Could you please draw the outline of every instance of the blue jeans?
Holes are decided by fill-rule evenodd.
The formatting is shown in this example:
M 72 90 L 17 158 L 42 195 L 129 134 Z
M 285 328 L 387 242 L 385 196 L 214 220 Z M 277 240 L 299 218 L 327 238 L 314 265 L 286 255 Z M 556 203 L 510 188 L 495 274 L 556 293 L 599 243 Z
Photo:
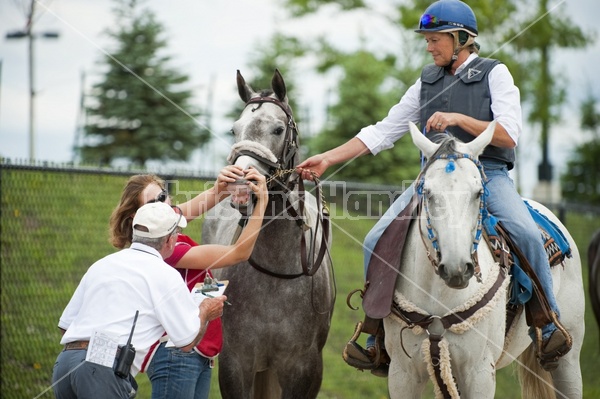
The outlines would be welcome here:
M 172 398 L 185 399 L 204 399 L 208 398 L 212 371 L 211 364 L 211 360 L 199 355 L 196 351 L 184 352 L 177 348 L 173 347 L 166 348 L 166 343 L 161 343 L 153 357 L 146 372 L 151 383 L 152 387 L 152 399 L 168 399 Z
M 521 197 L 518 193 L 504 163 L 491 161 L 482 161 L 485 173 L 488 179 L 487 188 L 489 192 L 487 199 L 487 208 L 503 225 L 512 239 L 531 264 L 544 290 L 551 309 L 558 315 L 560 314 L 552 289 L 553 285 L 550 267 L 541 236 L 537 227 Z M 367 235 L 363 243 L 365 276 L 374 247 L 383 232 L 394 219 L 408 204 L 414 192 L 413 184 L 395 201 Z M 548 338 L 556 328 L 552 322 L 542 329 L 543 338 Z
M 85 361 L 87 351 L 84 349 L 76 350 L 62 351 L 58 356 L 54 366 L 52 379 L 54 394 L 56 399 L 102 399 L 106 398 L 123 399 L 135 398 L 137 385 L 133 379 L 123 379 L 115 375 L 112 368 Z

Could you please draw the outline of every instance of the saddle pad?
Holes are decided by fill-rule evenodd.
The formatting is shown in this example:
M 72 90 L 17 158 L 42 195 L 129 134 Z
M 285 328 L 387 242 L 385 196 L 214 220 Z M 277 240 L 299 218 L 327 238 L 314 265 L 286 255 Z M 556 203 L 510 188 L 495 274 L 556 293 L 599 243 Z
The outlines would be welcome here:
M 566 257 L 570 258 L 572 256 L 570 246 L 566 238 L 560 228 L 548 218 L 535 209 L 526 201 L 524 202 L 540 231 L 549 262 L 551 266 L 555 266 L 561 263 Z
M 367 284 L 362 304 L 366 315 L 374 319 L 382 319 L 388 316 L 391 312 L 395 284 L 399 271 L 399 267 L 402 253 L 409 227 L 418 204 L 418 198 L 415 194 L 407 206 L 390 224 L 382 234 L 375 246 L 369 264 L 366 278 Z

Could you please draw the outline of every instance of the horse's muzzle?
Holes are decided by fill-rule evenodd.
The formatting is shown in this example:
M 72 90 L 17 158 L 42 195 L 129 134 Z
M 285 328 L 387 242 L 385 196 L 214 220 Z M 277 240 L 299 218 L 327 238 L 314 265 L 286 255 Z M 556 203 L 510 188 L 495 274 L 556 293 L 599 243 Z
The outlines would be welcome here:
M 249 187 L 246 183 L 246 180 L 240 180 L 228 184 L 227 189 L 231 194 L 231 206 L 240 212 L 244 216 L 248 215 L 252 212 L 253 206 L 253 193 Z
M 457 269 L 452 269 L 448 267 L 443 263 L 439 264 L 438 271 L 440 276 L 445 282 L 448 287 L 455 289 L 462 289 L 466 288 L 469 284 L 470 279 L 474 276 L 474 266 L 472 262 L 467 262 L 464 266 Z

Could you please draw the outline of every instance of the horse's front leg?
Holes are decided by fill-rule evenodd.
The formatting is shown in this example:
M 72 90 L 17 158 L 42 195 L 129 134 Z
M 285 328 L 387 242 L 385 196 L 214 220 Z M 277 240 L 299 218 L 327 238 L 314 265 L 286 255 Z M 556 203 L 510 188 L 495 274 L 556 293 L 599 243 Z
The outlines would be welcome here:
M 491 326 L 487 326 L 481 323 L 476 324 L 473 328 L 463 334 L 446 333 L 446 337 L 449 343 L 452 376 L 457 389 L 461 398 L 474 398 L 491 399 L 495 398 L 496 380 L 496 363 L 501 354 L 504 343 L 502 323 L 493 322 Z
M 218 379 L 222 399 L 252 399 L 253 385 L 254 375 L 251 368 L 252 363 L 234 356 L 229 356 L 224 350 L 219 357 L 219 370 Z
M 417 399 L 421 397 L 426 386 L 429 380 L 421 354 L 421 345 L 422 341 L 426 336 L 415 336 L 411 330 L 402 330 L 403 325 L 394 319 L 388 318 L 384 319 L 385 339 L 385 346 L 391 360 L 388 377 L 388 386 L 389 394 L 391 399 Z
M 492 356 L 485 355 L 482 362 L 479 363 L 463 376 L 457 377 L 458 372 L 453 373 L 459 382 L 457 387 L 461 398 L 494 399 L 496 386 L 496 370 Z M 453 371 L 459 367 L 453 365 Z
M 319 350 L 314 346 L 297 358 L 295 363 L 289 363 L 282 367 L 278 367 L 279 382 L 282 389 L 282 398 L 299 399 L 313 399 L 317 397 L 321 386 L 323 370 L 323 365 L 322 356 Z
M 388 388 L 390 399 L 418 399 L 422 397 L 425 388 L 429 380 L 427 377 L 424 378 L 415 373 L 414 370 L 407 370 L 398 358 L 394 359 L 392 355 L 388 377 Z

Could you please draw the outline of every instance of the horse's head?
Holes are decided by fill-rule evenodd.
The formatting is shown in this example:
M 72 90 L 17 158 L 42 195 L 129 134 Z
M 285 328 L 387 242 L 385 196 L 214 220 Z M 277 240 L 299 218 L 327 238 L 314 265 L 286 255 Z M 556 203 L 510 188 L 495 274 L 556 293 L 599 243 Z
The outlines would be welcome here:
M 430 259 L 437 272 L 449 287 L 458 289 L 467 287 L 471 278 L 475 274 L 479 278 L 478 265 L 476 252 L 481 234 L 481 225 L 485 202 L 485 178 L 478 157 L 491 140 L 496 124 L 494 120 L 478 137 L 468 143 L 463 143 L 449 135 L 441 143 L 434 143 L 422 134 L 414 124 L 410 123 L 410 130 L 413 141 L 428 160 L 419 177 L 417 184 L 417 191 L 420 195 L 421 205 L 419 220 L 421 234 L 432 255 Z
M 232 131 L 235 137 L 235 142 L 228 158 L 229 162 L 245 168 L 252 165 L 267 176 L 272 182 L 270 189 L 279 183 L 283 188 L 288 184 L 293 170 L 299 159 L 297 129 L 288 100 L 285 84 L 280 72 L 276 69 L 271 82 L 271 89 L 256 92 L 247 84 L 239 71 L 237 73 L 237 83 L 239 95 L 246 105 L 239 119 L 234 123 Z

